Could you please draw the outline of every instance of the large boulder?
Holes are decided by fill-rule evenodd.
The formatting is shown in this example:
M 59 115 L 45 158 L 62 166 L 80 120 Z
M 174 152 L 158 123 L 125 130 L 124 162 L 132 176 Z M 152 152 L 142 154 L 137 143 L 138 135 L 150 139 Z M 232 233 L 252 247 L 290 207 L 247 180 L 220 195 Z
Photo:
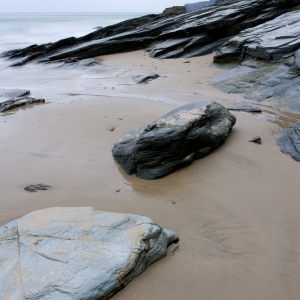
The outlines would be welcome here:
M 279 132 L 277 139 L 277 144 L 279 147 L 282 153 L 289 155 L 295 160 L 299 162 L 300 162 L 300 121 Z
M 168 245 L 178 240 L 177 235 L 171 231 L 163 229 L 148 218 L 134 215 L 103 212 L 88 207 L 84 208 L 53 208 L 37 211 L 29 214 L 0 228 L 0 300 L 21 300 L 25 299 L 36 300 L 79 300 L 108 299 L 124 287 L 134 278 L 140 274 L 150 265 L 166 255 Z
M 188 104 L 178 108 L 165 115 L 156 121 L 145 127 L 138 128 L 129 133 L 115 144 L 112 150 L 113 156 L 127 174 L 131 174 L 136 173 L 138 177 L 145 179 L 155 179 L 166 175 L 181 167 L 189 164 L 194 160 L 204 156 L 220 145 L 230 132 L 236 121 L 236 118 L 228 110 L 218 103 L 212 101 L 210 102 L 200 102 Z

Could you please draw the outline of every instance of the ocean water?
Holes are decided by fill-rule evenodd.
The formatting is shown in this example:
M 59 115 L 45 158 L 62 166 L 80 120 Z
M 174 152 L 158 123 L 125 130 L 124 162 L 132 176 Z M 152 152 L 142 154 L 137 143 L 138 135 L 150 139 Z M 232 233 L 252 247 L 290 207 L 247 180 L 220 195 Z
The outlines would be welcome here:
M 78 37 L 89 33 L 95 30 L 94 28 L 98 26 L 107 26 L 129 19 L 144 15 L 147 13 L 0 13 L 0 53 L 12 49 L 25 47 L 34 44 L 53 42 L 63 38 L 72 37 L 70 36 Z
M 39 44 L 55 42 L 61 39 L 73 36 L 78 37 L 85 35 L 95 30 L 94 28 L 98 26 L 108 26 L 129 19 L 145 15 L 145 13 L 12 13 L 0 13 L 0 53 L 9 50 L 21 48 L 34 44 Z M 62 63 L 44 64 L 31 62 L 23 66 L 15 67 L 9 66 L 13 61 L 4 57 L 0 58 L 0 87 L 5 89 L 18 88 L 30 90 L 33 97 L 41 97 L 54 102 L 59 102 L 67 101 L 63 94 L 76 92 L 81 93 L 91 86 L 95 89 L 97 86 L 93 81 L 114 77 L 123 72 L 123 70 L 99 64 L 86 68 L 67 67 L 62 65 Z

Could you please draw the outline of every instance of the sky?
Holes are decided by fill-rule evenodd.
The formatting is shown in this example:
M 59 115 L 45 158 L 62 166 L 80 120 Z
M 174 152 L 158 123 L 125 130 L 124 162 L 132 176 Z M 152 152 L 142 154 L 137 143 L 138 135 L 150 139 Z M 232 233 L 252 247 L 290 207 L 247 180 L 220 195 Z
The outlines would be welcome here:
M 164 8 L 199 1 L 199 0 L 149 0 L 0 0 L 0 12 L 162 12 Z

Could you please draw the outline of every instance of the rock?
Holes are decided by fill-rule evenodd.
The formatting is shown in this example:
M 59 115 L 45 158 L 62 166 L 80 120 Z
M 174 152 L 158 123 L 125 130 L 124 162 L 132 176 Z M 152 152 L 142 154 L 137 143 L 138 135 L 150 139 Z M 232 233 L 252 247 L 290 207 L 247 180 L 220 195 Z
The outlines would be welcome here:
M 38 103 L 45 103 L 45 99 L 39 99 L 27 97 L 22 97 L 20 98 L 13 99 L 15 98 L 13 98 L 9 100 L 3 101 L 5 102 L 0 102 L 0 113 L 13 109 L 19 107 L 26 105 Z
M 172 172 L 181 167 L 189 164 L 194 160 L 203 157 L 221 144 L 230 132 L 237 119 L 225 108 L 221 105 L 213 101 L 211 102 L 201 102 L 193 103 L 177 108 L 156 121 L 145 127 L 137 128 L 118 141 L 113 147 L 112 152 L 114 159 L 120 164 L 124 171 L 128 174 L 136 173 L 138 177 L 145 179 L 154 179 L 162 177 Z
M 279 59 L 284 55 L 295 52 L 300 46 L 300 11 L 296 11 L 284 14 L 272 20 L 252 28 L 245 30 L 224 44 L 217 52 L 214 58 L 214 62 L 222 62 L 234 60 L 242 61 L 246 58 L 251 58 L 262 59 L 267 61 Z
M 43 52 L 37 52 L 30 54 L 18 60 L 10 65 L 10 66 L 14 67 L 19 66 L 21 66 L 27 63 L 28 62 L 33 60 L 39 57 L 43 56 Z
M 250 0 L 230 1 L 218 1 L 219 5 L 209 6 L 187 13 L 170 16 L 165 14 L 149 15 L 129 20 L 97 30 L 85 36 L 78 38 L 71 37 L 57 42 L 40 45 L 35 45 L 22 49 L 17 49 L 4 52 L 1 56 L 12 58 L 23 58 L 38 52 L 42 52 L 41 61 L 45 62 L 65 59 L 69 57 L 76 57 L 80 59 L 92 58 L 96 56 L 138 50 L 147 48 L 150 53 L 156 52 L 157 48 L 164 50 L 154 55 L 156 57 L 167 58 L 200 56 L 216 51 L 223 43 L 233 36 L 238 34 L 243 30 L 272 20 L 300 4 L 300 0 L 282 0 L 278 1 L 272 0 Z
M 294 124 L 293 124 L 287 128 L 282 130 L 278 133 L 277 140 L 277 144 L 279 147 L 282 153 L 289 155 L 295 160 L 299 162 L 300 162 L 300 121 Z
M 102 26 L 97 26 L 92 29 L 96 30 L 99 30 L 105 28 Z
M 52 186 L 41 183 L 33 185 L 31 185 L 24 187 L 24 190 L 30 192 L 37 192 L 39 190 L 49 190 Z
M 210 0 L 208 1 L 202 1 L 194 3 L 185 4 L 185 8 L 187 12 L 191 12 L 196 10 L 201 9 L 205 7 L 210 6 L 215 4 L 216 0 Z
M 31 93 L 30 92 L 29 90 L 21 89 L 1 89 L 0 87 L 0 100 L 7 100 L 13 98 L 17 98 L 27 96 Z
M 28 299 L 34 300 L 41 299 L 69 300 L 80 299 L 84 300 L 109 299 L 136 277 L 145 271 L 147 267 L 167 255 L 167 246 L 178 241 L 177 235 L 171 231 L 162 228 L 148 218 L 134 215 L 113 213 L 99 211 L 89 207 L 75 208 L 65 207 L 44 209 L 29 214 L 17 220 L 0 227 L 0 299 L 4 300 L 13 299 L 17 300 Z
M 228 110 L 233 111 L 249 112 L 250 113 L 254 112 L 255 113 L 261 113 L 262 111 L 259 107 L 252 105 L 250 105 L 242 103 L 235 103 L 235 106 L 233 107 L 227 108 Z
M 76 58 L 69 58 L 63 61 L 65 62 L 58 68 L 65 67 L 88 67 L 96 65 L 98 63 L 92 58 L 79 60 Z
M 187 12 L 184 6 L 172 6 L 174 7 L 167 8 L 163 11 L 162 15 L 170 16 L 174 16 L 182 14 Z
M 152 74 L 148 75 L 145 76 L 143 75 L 138 75 L 132 76 L 132 80 L 136 83 L 139 84 L 148 82 L 148 81 L 156 79 L 160 77 L 158 74 Z
M 266 23 L 244 31 L 224 44 L 217 52 L 214 61 L 217 62 L 242 61 L 241 65 L 222 74 L 213 79 L 212 83 L 223 91 L 229 93 L 244 93 L 246 99 L 261 101 L 273 97 L 273 102 L 275 107 L 285 110 L 300 112 L 300 65 L 299 61 L 300 33 L 300 11 L 294 11 L 282 15 Z
M 250 140 L 249 141 L 249 142 L 258 143 L 256 144 L 261 144 L 261 137 L 260 136 L 256 136 L 254 137 Z
M 111 127 L 107 130 L 112 131 L 116 130 L 115 129 L 115 127 Z

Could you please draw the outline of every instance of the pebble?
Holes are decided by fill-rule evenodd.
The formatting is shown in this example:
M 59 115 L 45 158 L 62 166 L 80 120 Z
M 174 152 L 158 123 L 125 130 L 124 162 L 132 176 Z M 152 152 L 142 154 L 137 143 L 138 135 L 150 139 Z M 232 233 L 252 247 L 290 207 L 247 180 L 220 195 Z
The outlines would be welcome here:
M 115 129 L 115 127 L 111 127 L 107 130 L 112 131 L 116 130 Z

